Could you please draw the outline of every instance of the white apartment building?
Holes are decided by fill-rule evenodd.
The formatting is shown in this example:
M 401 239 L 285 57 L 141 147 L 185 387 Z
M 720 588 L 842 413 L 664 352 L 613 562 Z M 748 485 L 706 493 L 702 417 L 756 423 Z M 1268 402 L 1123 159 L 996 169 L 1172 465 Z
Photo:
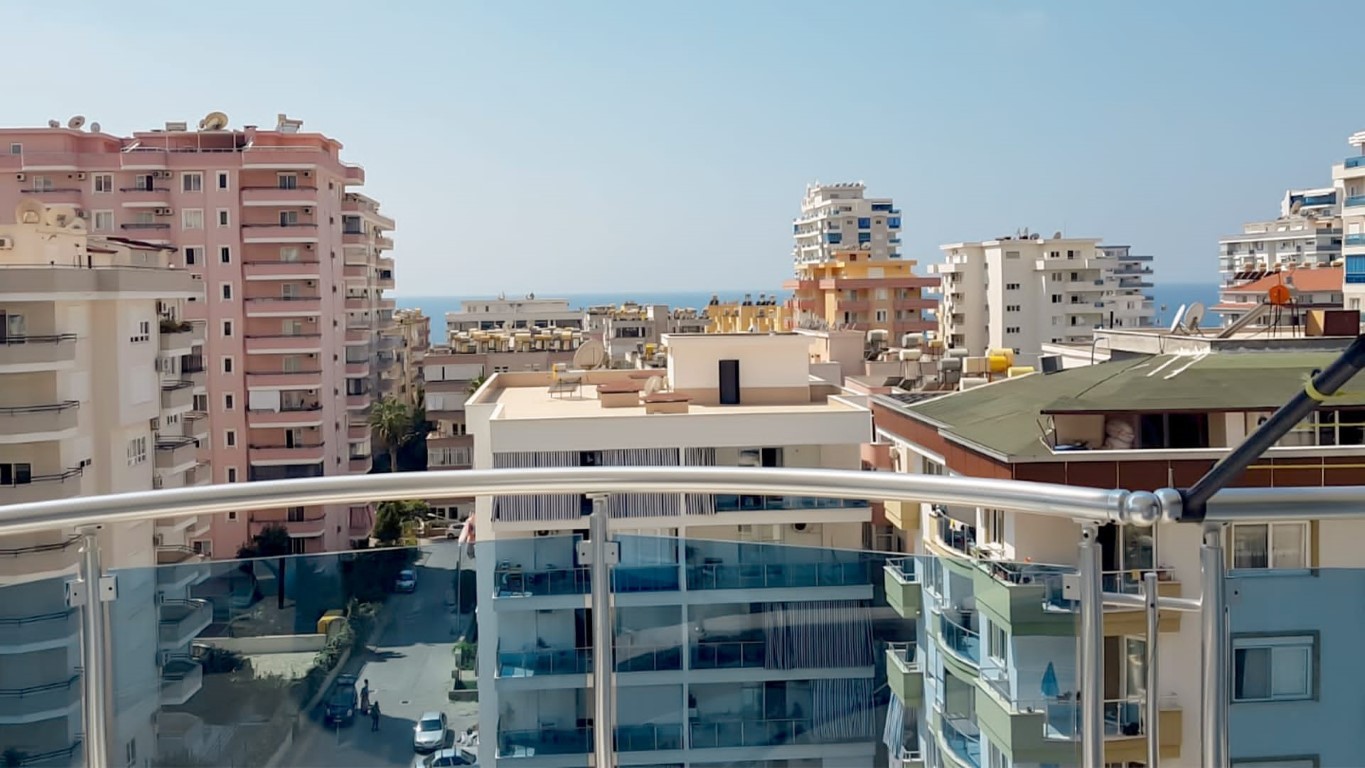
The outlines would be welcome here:
M 494 299 L 462 300 L 460 311 L 446 313 L 447 334 L 463 331 L 532 328 L 582 328 L 583 311 L 571 308 L 568 299 L 536 298 L 534 293 L 520 299 L 509 299 L 502 295 Z
M 803 766 L 873 765 L 883 720 L 873 703 L 876 657 L 872 636 L 873 575 L 859 552 L 872 511 L 866 502 L 786 497 L 630 493 L 611 495 L 606 502 L 622 556 L 614 568 L 616 736 L 619 765 L 743 764 L 777 760 Z M 872 426 L 867 405 L 809 382 L 809 339 L 795 335 L 666 335 L 667 369 L 650 373 L 667 382 L 667 395 L 641 396 L 642 371 L 583 371 L 578 392 L 562 392 L 544 372 L 497 373 L 466 403 L 477 468 L 660 465 L 821 467 L 855 469 Z M 479 594 L 492 596 L 479 610 L 480 765 L 513 766 L 532 756 L 539 767 L 581 765 L 591 747 L 591 616 L 588 569 L 576 561 L 575 542 L 586 530 L 591 502 L 580 494 L 479 497 L 476 502 Z
M 1328 187 L 1287 191 L 1281 202 L 1279 217 L 1273 220 L 1246 223 L 1241 234 L 1224 237 L 1219 240 L 1219 265 L 1221 284 L 1225 286 L 1236 285 L 1261 278 L 1269 271 L 1300 266 L 1327 266 L 1340 259 L 1342 251 L 1342 200 L 1336 189 Z
M 202 325 L 180 323 L 184 302 L 203 298 L 202 285 L 185 270 L 168 267 L 171 249 L 136 241 L 89 238 L 75 208 L 26 200 L 17 207 L 14 225 L 0 226 L 0 505 L 207 483 L 208 467 L 196 460 L 197 448 L 207 437 L 202 403 L 196 406 L 196 392 L 202 388 Z M 187 586 L 207 575 L 186 542 L 207 532 L 208 520 L 191 516 L 162 522 L 105 525 L 99 534 L 105 568 L 118 569 L 118 596 L 109 606 L 111 624 L 119 628 L 110 640 L 115 724 L 107 750 L 137 764 L 156 756 L 155 720 L 159 704 L 183 704 L 200 689 L 202 670 L 189 656 L 190 642 L 212 619 L 208 603 L 187 599 Z M 66 605 L 64 583 L 77 574 L 81 540 L 75 531 L 0 537 L 0 747 L 25 754 L 25 764 L 77 764 L 82 753 L 80 610 Z M 183 564 L 180 568 L 152 568 L 159 564 Z
M 1341 253 L 1345 260 L 1344 290 L 1345 308 L 1350 309 L 1362 309 L 1362 300 L 1365 296 L 1365 131 L 1354 133 L 1348 140 L 1356 154 L 1346 158 L 1342 164 L 1333 167 L 1333 177 L 1341 204 L 1341 228 L 1338 233 L 1342 240 Z
M 808 185 L 802 202 L 800 216 L 794 220 L 793 229 L 795 244 L 793 254 L 794 265 L 830 261 L 836 252 L 856 249 L 866 252 L 869 259 L 876 260 L 899 257 L 901 217 L 891 198 L 865 198 L 865 185 L 861 182 L 823 184 L 817 183 Z
M 980 242 L 951 243 L 940 247 L 946 253 L 945 262 L 933 266 L 942 279 L 942 300 L 939 314 L 940 336 L 949 348 L 966 349 L 969 355 L 984 355 L 987 349 L 1008 348 L 1025 357 L 1038 355 L 1043 344 L 1089 341 L 1093 330 L 1121 318 L 1141 319 L 1147 309 L 1125 289 L 1120 313 L 1118 258 L 1105 252 L 1097 238 L 1046 238 L 1026 231 L 1019 235 Z
M 1155 299 L 1151 291 L 1154 286 L 1152 279 L 1152 255 L 1131 254 L 1131 245 L 1102 245 L 1098 248 L 1107 257 L 1114 259 L 1114 290 L 1105 296 L 1106 312 L 1111 321 L 1106 324 L 1116 328 L 1131 328 L 1152 326 L 1155 315 Z

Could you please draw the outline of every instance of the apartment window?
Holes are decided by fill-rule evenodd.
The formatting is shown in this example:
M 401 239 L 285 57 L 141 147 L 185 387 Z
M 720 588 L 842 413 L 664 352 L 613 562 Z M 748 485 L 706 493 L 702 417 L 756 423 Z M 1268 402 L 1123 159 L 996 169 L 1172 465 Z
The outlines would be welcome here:
M 31 463 L 0 463 L 0 486 L 24 485 L 31 483 L 32 476 Z M 145 458 L 145 444 L 144 446 L 144 460 Z
M 198 192 L 203 190 L 203 175 L 199 172 L 186 172 L 181 174 L 182 184 L 182 190 L 185 192 Z
M 1003 628 L 990 621 L 987 635 L 988 645 L 987 651 L 989 658 L 1004 666 L 1008 655 L 1008 633 Z
M 230 213 L 228 209 L 217 209 L 217 227 L 226 227 L 230 226 Z
M 1008 312 L 1017 312 L 1021 311 L 1021 305 L 1006 305 L 1005 310 Z
M 1006 290 L 1019 290 L 1022 284 L 1016 283 L 1007 283 L 1005 286 Z
M 888 314 L 886 310 L 875 310 L 875 318 L 876 322 L 887 322 L 887 314 Z
M 1021 328 L 1017 326 L 1011 327 L 1005 327 L 1005 334 L 1017 334 L 1021 332 Z
M 192 551 L 198 554 L 208 557 L 212 556 L 212 540 L 198 540 L 191 542 Z M 235 512 L 230 512 L 231 517 L 228 519 L 235 519 Z
M 220 286 L 220 295 L 222 300 L 231 300 L 233 296 L 232 285 L 231 283 L 222 283 Z
M 1055 282 L 1060 282 L 1062 277 L 1061 273 L 1057 272 L 1053 272 L 1050 276 L 1050 279 Z
M 1316 639 L 1314 634 L 1266 637 L 1233 637 L 1233 702 L 1305 700 L 1315 697 L 1315 676 L 1314 663 Z
M 32 177 L 31 184 L 31 190 L 37 192 L 52 191 L 55 187 L 54 181 L 51 177 L 38 175 Z
M 19 155 L 23 153 L 23 145 L 20 143 L 10 143 L 10 155 Z
M 291 538 L 291 554 L 298 555 L 307 554 L 307 539 L 303 538 Z
M 234 358 L 230 356 L 225 356 L 221 358 L 221 369 L 223 374 L 232 374 L 234 369 L 233 361 L 234 363 Z
M 184 247 L 184 261 L 186 266 L 193 266 L 202 263 L 203 255 L 203 246 Z
M 130 337 L 130 343 L 146 342 L 150 340 L 150 321 L 139 321 L 134 335 Z
M 231 248 L 228 246 L 220 246 L 220 263 L 225 264 L 231 264 Z
M 226 447 L 236 447 L 237 442 L 236 439 L 236 434 L 235 430 L 229 429 L 224 431 L 224 443 Z
M 1232 524 L 1232 540 L 1232 569 L 1304 569 L 1309 567 L 1309 552 L 1310 524 L 1306 522 L 1288 522 L 1281 523 Z
M 237 482 L 238 475 L 237 474 L 237 468 L 233 467 L 228 467 L 226 470 L 226 482 L 231 483 Z M 229 512 L 229 520 L 235 519 L 237 513 L 233 512 Z
M 282 173 L 277 176 L 278 189 L 298 189 L 298 176 L 294 173 Z
M 223 337 L 231 337 L 233 334 L 232 320 L 223 320 L 221 329 Z
M 217 188 L 220 190 L 224 190 L 229 189 L 229 181 L 230 177 L 228 172 L 220 171 L 216 173 L 217 179 Z
M 1018 251 L 1005 251 L 1005 258 L 1008 260 L 1016 260 L 1020 258 L 1021 253 Z
M 857 225 L 859 229 L 867 229 L 871 227 L 871 218 L 857 218 Z
M 280 248 L 279 254 L 281 262 L 296 262 L 300 260 L 300 249 L 296 246 L 286 246 Z
M 142 174 L 134 176 L 134 190 L 139 191 L 150 191 L 154 189 L 154 177 L 150 175 Z
M 143 436 L 129 440 L 126 447 L 127 461 L 128 466 L 136 466 L 145 462 L 147 458 L 147 438 Z
M 187 230 L 199 230 L 204 228 L 203 209 L 184 209 L 182 212 L 182 229 Z
M 1056 304 L 1062 303 L 1062 298 L 1061 294 L 1051 294 L 1050 299 L 1051 303 Z
M 305 518 L 305 508 L 300 506 L 298 507 L 289 507 L 286 511 L 288 522 L 303 522 Z
M 111 210 L 93 211 L 93 229 L 97 232 L 108 232 L 113 230 L 114 226 L 114 213 Z
M 283 227 L 293 226 L 298 223 L 298 211 L 281 211 L 279 214 L 279 225 Z
M 224 393 L 224 410 L 229 411 L 234 410 L 235 404 L 235 396 L 231 393 Z
M 92 188 L 95 193 L 110 193 L 114 191 L 112 174 L 97 174 L 93 176 L 92 184 Z
M 1003 544 L 1005 537 L 1005 523 L 1006 515 L 1004 510 L 994 509 L 986 509 L 983 513 L 983 543 Z

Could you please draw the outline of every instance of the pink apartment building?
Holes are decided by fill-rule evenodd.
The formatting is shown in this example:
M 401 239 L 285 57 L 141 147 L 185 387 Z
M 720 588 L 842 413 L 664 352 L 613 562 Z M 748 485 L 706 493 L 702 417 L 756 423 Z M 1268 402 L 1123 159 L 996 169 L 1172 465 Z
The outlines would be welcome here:
M 340 161 L 341 143 L 324 135 L 300 131 L 301 122 L 280 115 L 275 129 L 227 128 L 227 117 L 214 112 L 194 131 L 182 122 L 124 137 L 81 128 L 76 118 L 66 127 L 0 129 L 0 211 L 13 211 L 21 199 L 76 206 L 92 235 L 133 238 L 174 247 L 173 262 L 203 282 L 204 300 L 187 302 L 184 318 L 203 327 L 206 392 L 196 396 L 195 410 L 209 413 L 210 431 L 199 443 L 200 459 L 211 463 L 214 483 L 368 472 L 370 465 L 369 406 L 393 372 L 400 331 L 393 322 L 393 304 L 381 292 L 393 288 L 392 220 L 380 214 L 377 202 L 354 191 L 365 179 L 363 168 Z M 368 508 L 343 506 L 241 511 L 219 516 L 193 546 L 208 554 L 228 558 L 266 524 L 279 523 L 289 529 L 297 552 L 334 551 L 368 535 L 372 517 Z

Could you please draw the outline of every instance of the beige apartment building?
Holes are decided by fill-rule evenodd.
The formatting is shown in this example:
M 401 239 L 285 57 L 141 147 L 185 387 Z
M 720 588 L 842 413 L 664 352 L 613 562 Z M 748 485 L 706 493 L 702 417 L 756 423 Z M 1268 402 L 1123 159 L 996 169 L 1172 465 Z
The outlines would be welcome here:
M 203 300 L 202 284 L 186 270 L 170 266 L 171 249 L 138 241 L 87 237 L 85 222 L 72 206 L 48 206 L 30 198 L 17 206 L 14 224 L 0 226 L 0 505 L 199 484 L 210 480 L 210 467 L 200 461 L 198 449 L 207 436 L 201 404 L 203 325 L 181 321 L 187 304 Z M 189 543 L 207 532 L 207 519 L 191 516 L 162 522 L 104 525 L 99 533 L 105 568 L 119 568 L 117 599 L 108 604 L 112 622 L 121 629 L 111 643 L 116 721 L 108 751 L 155 759 L 155 722 L 160 704 L 184 704 L 199 690 L 203 671 L 190 657 L 190 642 L 212 619 L 208 603 L 187 599 L 189 585 L 207 575 Z M 76 764 L 82 761 L 80 621 L 78 610 L 65 603 L 65 583 L 77 573 L 81 539 L 73 529 L 61 533 L 0 537 L 0 746 L 24 753 L 32 764 Z M 180 568 L 150 568 L 159 564 L 180 564 Z

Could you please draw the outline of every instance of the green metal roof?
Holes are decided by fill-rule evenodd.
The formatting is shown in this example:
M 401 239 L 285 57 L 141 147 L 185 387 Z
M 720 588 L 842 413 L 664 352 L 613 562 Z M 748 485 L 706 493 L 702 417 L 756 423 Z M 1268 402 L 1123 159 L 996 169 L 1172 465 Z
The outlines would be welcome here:
M 1050 451 L 1040 440 L 1047 414 L 1074 412 L 1137 412 L 1273 410 L 1302 389 L 1309 373 L 1326 366 L 1338 356 L 1330 352 L 1266 352 L 1197 355 L 1162 355 L 1109 362 L 1047 374 L 1035 373 L 904 406 L 881 397 L 883 404 L 940 423 L 950 435 L 1000 454 L 1017 457 L 1049 455 Z M 1365 375 L 1359 375 L 1346 388 L 1347 396 L 1332 399 L 1332 405 L 1365 406 Z

